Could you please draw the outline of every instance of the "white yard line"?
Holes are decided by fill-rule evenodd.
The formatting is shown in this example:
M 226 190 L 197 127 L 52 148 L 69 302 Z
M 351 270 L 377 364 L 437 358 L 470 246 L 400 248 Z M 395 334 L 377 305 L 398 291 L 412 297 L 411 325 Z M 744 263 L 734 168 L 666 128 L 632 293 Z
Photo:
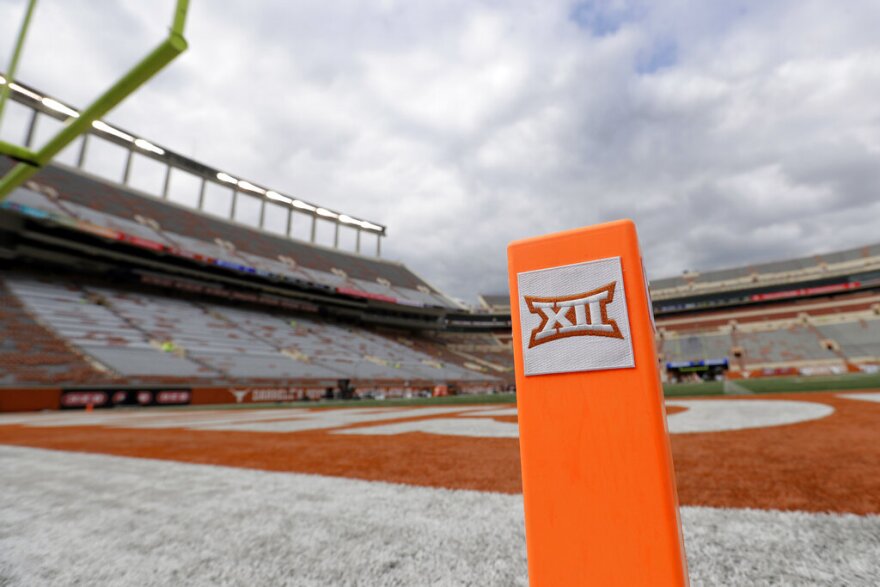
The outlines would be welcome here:
M 359 435 L 394 435 L 412 432 L 418 432 L 441 435 L 477 437 L 488 438 L 519 438 L 518 423 L 501 422 L 488 418 L 435 418 L 425 420 L 393 423 L 367 427 L 354 428 L 335 431 L 334 434 Z

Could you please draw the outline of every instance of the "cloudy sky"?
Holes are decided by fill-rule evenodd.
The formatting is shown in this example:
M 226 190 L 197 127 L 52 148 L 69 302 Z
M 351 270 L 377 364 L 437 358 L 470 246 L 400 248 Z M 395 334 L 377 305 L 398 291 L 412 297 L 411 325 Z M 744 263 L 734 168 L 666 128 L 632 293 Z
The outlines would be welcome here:
M 628 216 L 637 222 L 650 277 L 665 277 L 689 269 L 707 269 L 835 250 L 880 241 L 880 3 L 811 1 L 703 2 L 697 0 L 580 2 L 533 1 L 270 1 L 193 0 L 188 27 L 189 51 L 107 118 L 110 122 L 241 177 L 346 213 L 389 225 L 382 255 L 403 261 L 425 278 L 454 295 L 473 300 L 478 292 L 506 291 L 505 245 L 511 240 Z M 19 79 L 74 105 L 83 105 L 163 36 L 171 15 L 172 0 L 133 1 L 40 0 Z M 25 0 L 0 0 L 0 63 L 6 64 Z M 17 131 L 14 111 L 1 130 L 5 139 Z M 93 156 L 103 165 L 118 155 L 108 152 Z M 175 185 L 175 197 L 186 202 L 185 184 Z M 157 177 L 143 166 L 142 182 Z

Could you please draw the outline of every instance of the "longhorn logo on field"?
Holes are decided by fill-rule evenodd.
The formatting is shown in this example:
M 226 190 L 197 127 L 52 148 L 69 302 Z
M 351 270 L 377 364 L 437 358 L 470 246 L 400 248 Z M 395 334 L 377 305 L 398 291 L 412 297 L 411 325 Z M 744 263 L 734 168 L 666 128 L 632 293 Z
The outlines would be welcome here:
M 578 336 L 596 336 L 622 339 L 623 336 L 615 320 L 608 317 L 607 306 L 613 302 L 616 285 L 616 280 L 594 290 L 578 294 L 558 297 L 542 297 L 524 296 L 529 311 L 541 317 L 541 322 L 531 333 L 528 349 L 539 345 L 563 338 Z

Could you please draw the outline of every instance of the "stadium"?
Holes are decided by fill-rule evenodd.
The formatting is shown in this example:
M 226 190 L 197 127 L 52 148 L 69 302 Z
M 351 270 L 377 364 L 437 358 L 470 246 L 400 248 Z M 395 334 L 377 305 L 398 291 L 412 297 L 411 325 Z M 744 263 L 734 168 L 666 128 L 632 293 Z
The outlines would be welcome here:
M 519 438 L 511 297 L 508 292 L 484 292 L 476 305 L 464 303 L 420 276 L 425 271 L 382 256 L 388 227 L 294 195 L 176 152 L 154 138 L 98 120 L 0 203 L 0 585 L 528 585 Z M 704 268 L 649 282 L 651 308 L 690 579 L 696 585 L 874 585 L 880 582 L 880 443 L 880 243 L 865 242 L 861 247 L 749 265 Z M 32 150 L 41 124 L 67 125 L 87 112 L 5 73 L 1 80 L 23 131 L 17 142 Z M 120 154 L 116 169 L 90 167 L 92 151 L 111 148 Z M 159 188 L 151 192 L 129 181 L 138 166 L 154 169 Z M 0 159 L 0 175 L 8 176 L 23 159 L 8 154 Z M 332 234 L 332 245 L 318 243 L 318 233 Z

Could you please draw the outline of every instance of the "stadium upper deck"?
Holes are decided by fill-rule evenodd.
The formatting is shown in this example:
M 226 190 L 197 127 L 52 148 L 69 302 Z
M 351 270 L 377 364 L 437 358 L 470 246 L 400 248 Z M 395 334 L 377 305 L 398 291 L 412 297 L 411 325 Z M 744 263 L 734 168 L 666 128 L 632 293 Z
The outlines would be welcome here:
M 836 252 L 794 259 L 701 272 L 688 272 L 681 276 L 651 280 L 650 287 L 655 313 L 659 316 L 673 313 L 710 310 L 720 308 L 838 294 L 880 287 L 880 243 Z M 481 306 L 488 311 L 498 313 L 509 313 L 509 298 L 507 294 L 480 294 Z
M 355 254 L 276 236 L 267 232 L 208 215 L 59 165 L 52 165 L 42 170 L 26 187 L 15 191 L 1 206 L 32 218 L 52 220 L 66 227 L 144 248 L 230 270 L 272 277 L 329 288 L 342 295 L 374 299 L 410 306 L 456 308 L 456 304 L 399 263 Z M 0 173 L 12 166 L 9 159 L 0 159 Z
M 676 299 L 721 292 L 754 291 L 774 286 L 786 286 L 807 282 L 832 280 L 837 283 L 845 283 L 847 277 L 871 273 L 869 277 L 880 278 L 880 243 L 836 252 L 793 259 L 701 272 L 687 272 L 680 276 L 651 281 L 652 298 L 656 301 Z M 859 280 L 848 280 L 849 284 Z

